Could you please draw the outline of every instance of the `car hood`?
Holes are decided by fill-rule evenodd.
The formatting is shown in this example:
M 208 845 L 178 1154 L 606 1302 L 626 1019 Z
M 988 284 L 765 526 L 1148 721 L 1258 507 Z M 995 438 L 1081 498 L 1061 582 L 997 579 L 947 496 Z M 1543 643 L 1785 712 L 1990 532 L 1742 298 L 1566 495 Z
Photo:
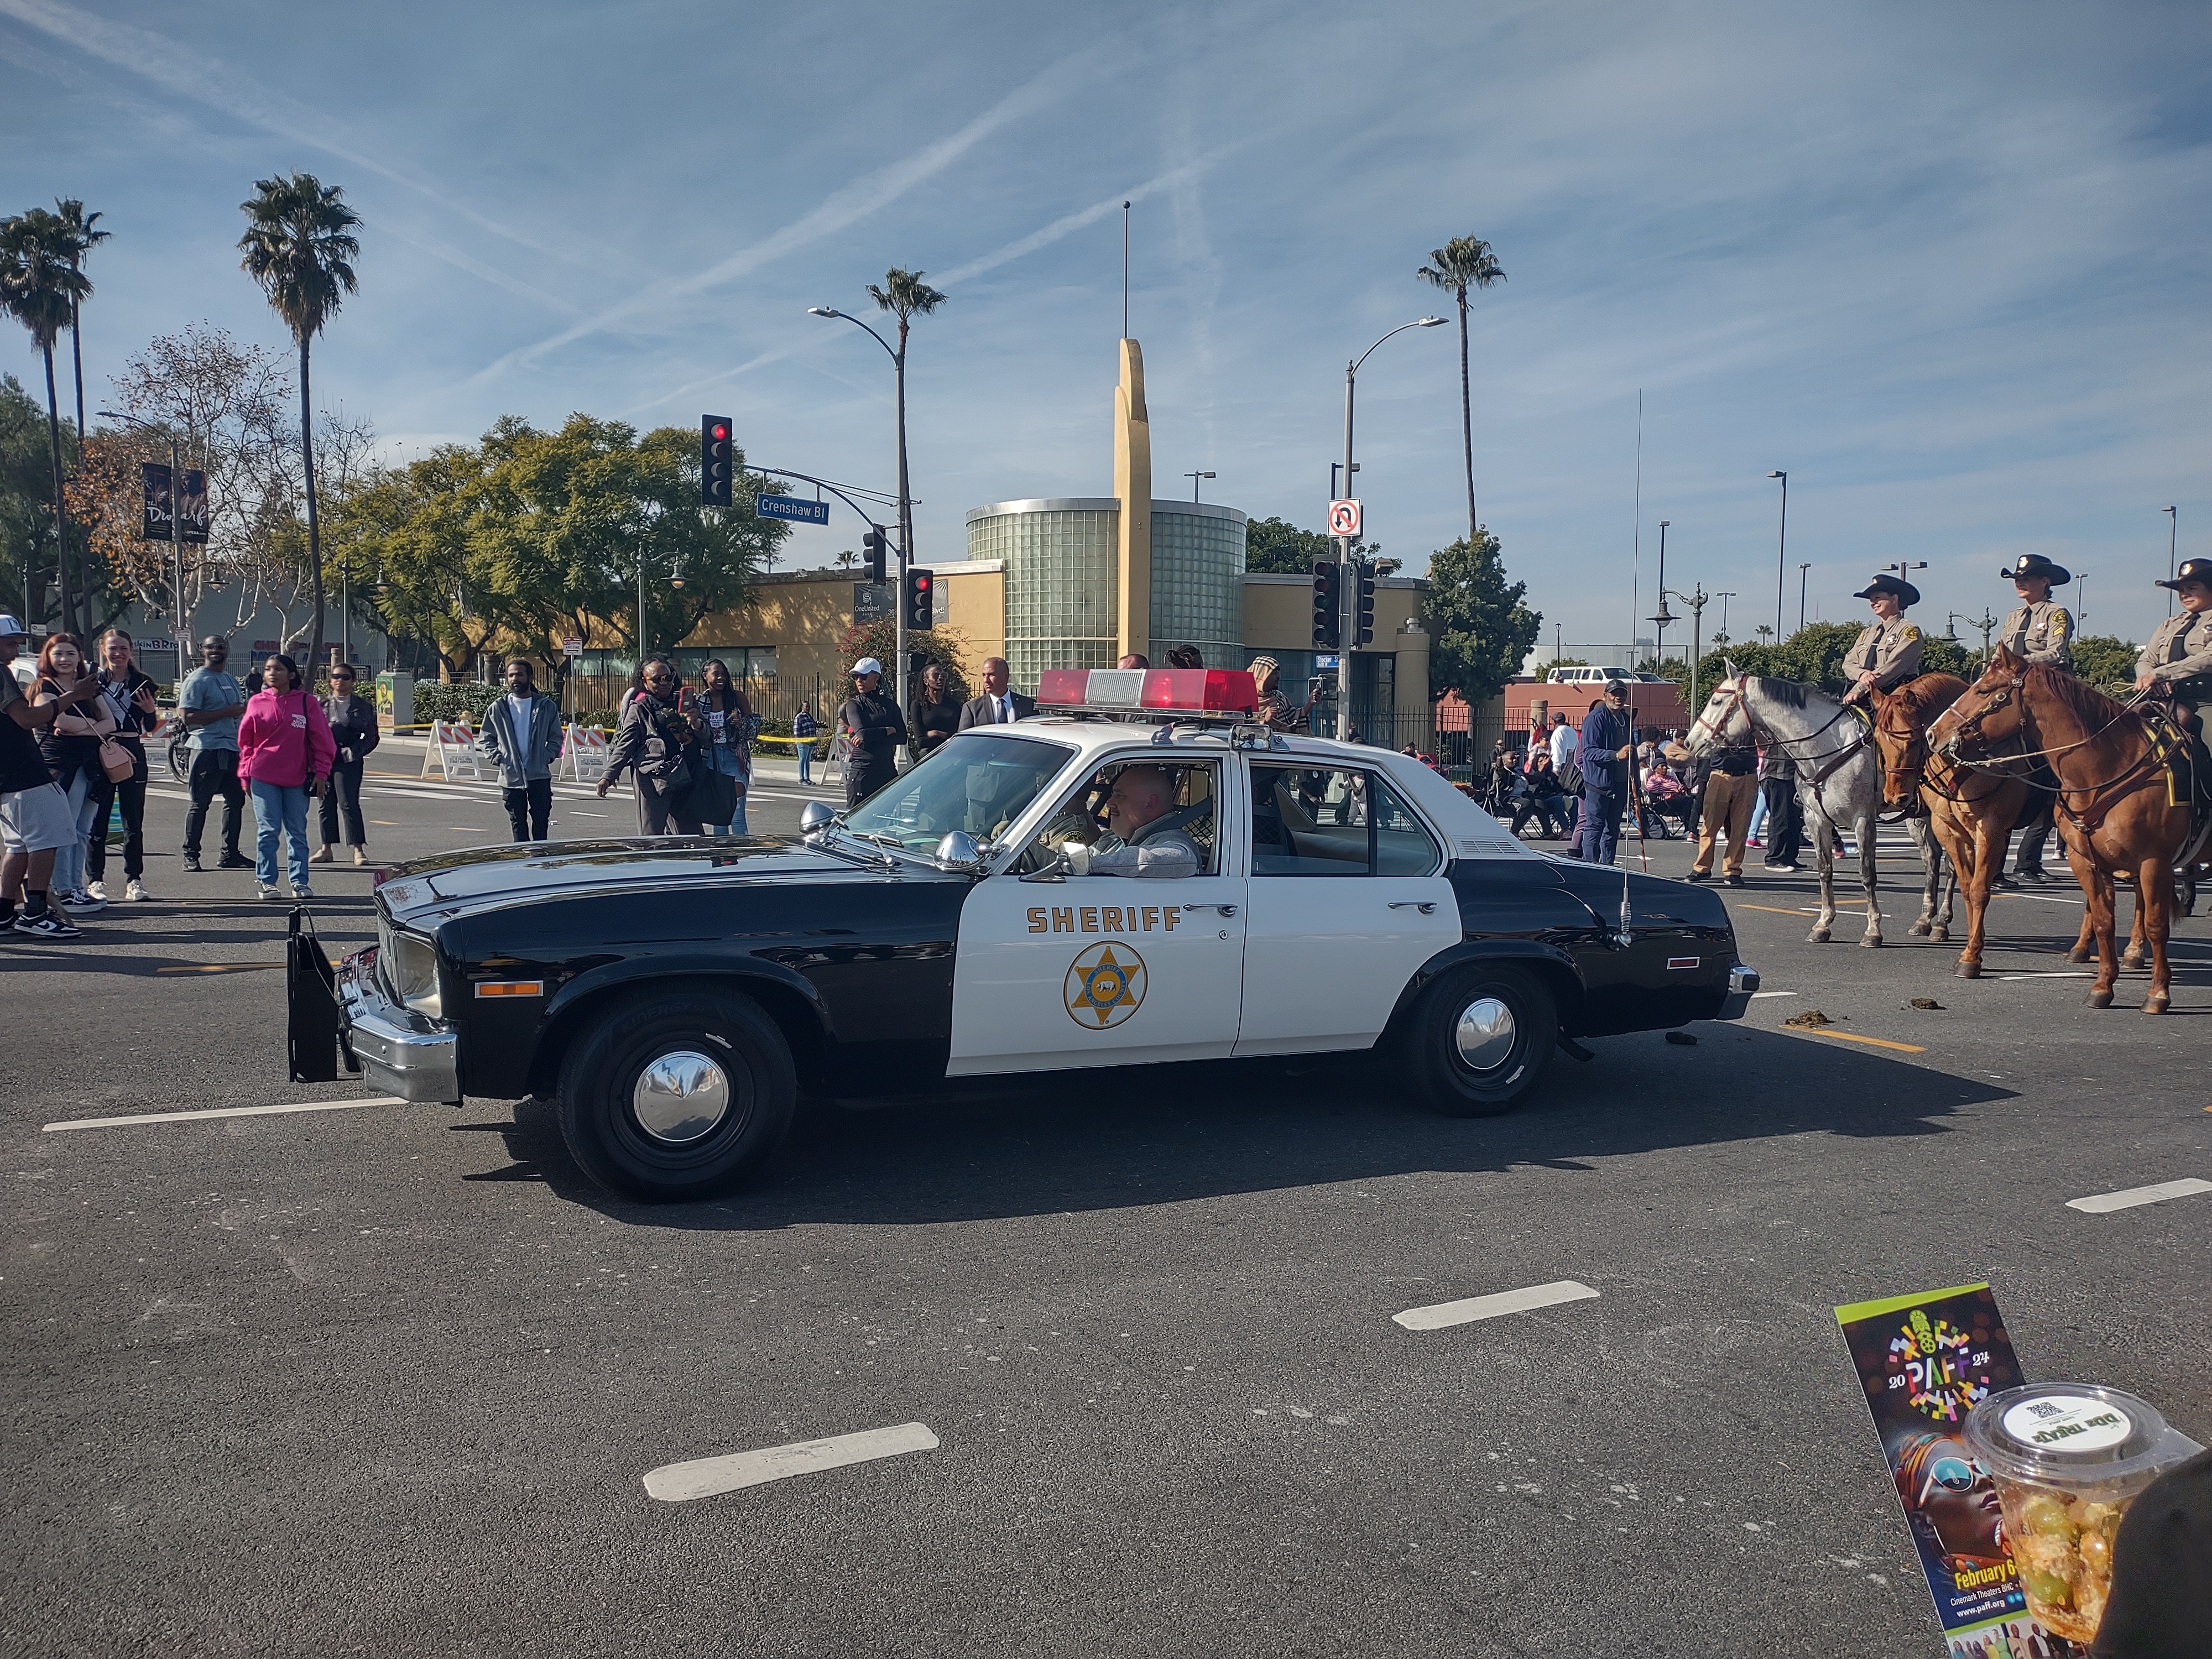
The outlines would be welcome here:
M 378 900 L 396 922 L 434 914 L 440 920 L 526 896 L 544 896 L 694 880 L 708 881 L 876 878 L 879 875 L 847 859 L 817 851 L 795 838 L 764 836 L 746 837 L 639 837 L 501 846 L 396 866 L 377 890 Z

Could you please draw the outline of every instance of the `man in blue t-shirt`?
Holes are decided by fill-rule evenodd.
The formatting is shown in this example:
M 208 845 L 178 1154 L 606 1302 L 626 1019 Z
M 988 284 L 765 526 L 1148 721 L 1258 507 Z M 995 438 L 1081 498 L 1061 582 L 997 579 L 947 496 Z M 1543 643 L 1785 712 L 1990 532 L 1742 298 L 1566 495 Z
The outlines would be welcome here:
M 199 872 L 202 834 L 210 804 L 216 794 L 223 796 L 222 850 L 218 868 L 249 868 L 252 863 L 240 854 L 239 839 L 245 792 L 238 775 L 239 751 L 237 732 L 247 697 L 241 684 L 225 671 L 228 647 L 222 636 L 210 636 L 202 642 L 203 665 L 187 677 L 179 696 L 179 708 L 191 733 L 192 760 L 188 783 L 191 799 L 186 814 L 182 853 L 185 871 Z

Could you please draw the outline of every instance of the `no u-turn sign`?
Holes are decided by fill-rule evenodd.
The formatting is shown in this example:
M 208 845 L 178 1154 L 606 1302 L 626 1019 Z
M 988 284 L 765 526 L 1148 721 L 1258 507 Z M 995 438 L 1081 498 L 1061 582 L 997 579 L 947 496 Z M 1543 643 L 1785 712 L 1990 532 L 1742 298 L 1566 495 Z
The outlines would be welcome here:
M 1329 533 L 1334 537 L 1357 538 L 1361 532 L 1361 502 L 1355 499 L 1345 499 L 1331 501 L 1328 516 Z

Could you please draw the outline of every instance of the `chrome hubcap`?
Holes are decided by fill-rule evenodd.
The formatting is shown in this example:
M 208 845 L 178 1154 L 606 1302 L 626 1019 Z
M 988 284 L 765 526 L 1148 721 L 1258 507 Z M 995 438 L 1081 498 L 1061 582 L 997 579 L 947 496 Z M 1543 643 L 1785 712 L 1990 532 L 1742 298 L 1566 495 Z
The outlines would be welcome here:
M 640 1127 L 655 1140 L 678 1146 L 696 1142 L 712 1132 L 729 1112 L 732 1089 L 726 1073 L 713 1058 L 695 1051 L 679 1050 L 659 1055 L 645 1068 L 633 1089 L 633 1110 Z
M 1511 1010 L 1502 1000 L 1482 996 L 1463 1008 L 1455 1024 L 1455 1041 L 1461 1060 L 1473 1070 L 1487 1071 L 1503 1064 L 1514 1048 L 1517 1027 Z

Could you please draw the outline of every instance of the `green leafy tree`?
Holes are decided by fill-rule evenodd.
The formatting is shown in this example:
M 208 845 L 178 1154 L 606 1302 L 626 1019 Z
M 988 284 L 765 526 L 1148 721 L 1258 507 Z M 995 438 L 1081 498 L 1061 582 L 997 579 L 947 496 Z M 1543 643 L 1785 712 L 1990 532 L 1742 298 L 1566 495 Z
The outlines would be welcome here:
M 1507 581 L 1498 537 L 1485 528 L 1472 543 L 1463 538 L 1431 555 L 1427 574 L 1429 586 L 1425 609 L 1433 636 L 1430 657 L 1431 695 L 1456 690 L 1471 703 L 1491 697 L 1517 672 L 1538 637 L 1542 617 L 1523 604 L 1526 583 Z
M 0 222 L 0 306 L 25 326 L 43 358 L 46 382 L 52 517 L 56 534 L 58 604 L 62 628 L 76 632 L 76 615 L 69 570 L 69 541 L 61 432 L 52 349 L 79 301 L 91 294 L 91 284 L 74 263 L 80 252 L 64 220 L 44 209 L 33 209 Z
M 2072 646 L 2075 673 L 2080 678 L 2111 694 L 2118 695 L 2130 689 L 2136 676 L 2136 664 L 2140 653 L 2140 645 L 2110 635 L 2076 636 Z
M 1741 641 L 1708 653 L 1699 662 L 1698 685 L 1708 689 L 1728 673 L 1729 665 L 1751 675 L 1802 681 L 1838 696 L 1849 689 L 1850 680 L 1843 672 L 1840 663 L 1864 625 L 1844 623 L 1811 623 L 1780 647 Z M 1922 672 L 1949 673 L 1971 680 L 1976 672 L 1971 652 L 1960 643 L 1941 635 L 1923 635 Z M 1668 677 L 1681 682 L 1686 673 L 1679 661 L 1669 661 Z M 1809 639 L 1815 629 L 1824 631 Z
M 44 558 L 52 519 L 52 477 L 45 413 L 15 375 L 0 376 L 0 609 L 21 609 L 27 623 L 46 619 Z
M 321 665 L 326 605 L 319 532 L 310 381 L 310 343 L 358 283 L 352 263 L 359 255 L 359 242 L 351 234 L 360 217 L 343 204 L 340 187 L 323 185 L 311 174 L 295 172 L 289 177 L 258 180 L 255 197 L 240 205 L 250 227 L 240 243 L 243 269 L 256 280 L 294 337 L 299 353 L 301 461 L 307 512 L 307 557 L 312 572 L 314 612 L 311 660 Z
M 1431 263 L 1417 270 L 1417 277 L 1454 295 L 1457 309 L 1462 376 L 1463 441 L 1471 541 L 1480 535 L 1473 470 L 1468 331 L 1468 289 L 1486 289 L 1507 279 L 1489 244 L 1479 237 L 1456 237 L 1431 254 Z
M 1246 536 L 1246 570 L 1256 573 L 1310 574 L 1314 561 L 1337 557 L 1336 543 L 1324 533 L 1304 530 L 1278 516 L 1248 522 Z

